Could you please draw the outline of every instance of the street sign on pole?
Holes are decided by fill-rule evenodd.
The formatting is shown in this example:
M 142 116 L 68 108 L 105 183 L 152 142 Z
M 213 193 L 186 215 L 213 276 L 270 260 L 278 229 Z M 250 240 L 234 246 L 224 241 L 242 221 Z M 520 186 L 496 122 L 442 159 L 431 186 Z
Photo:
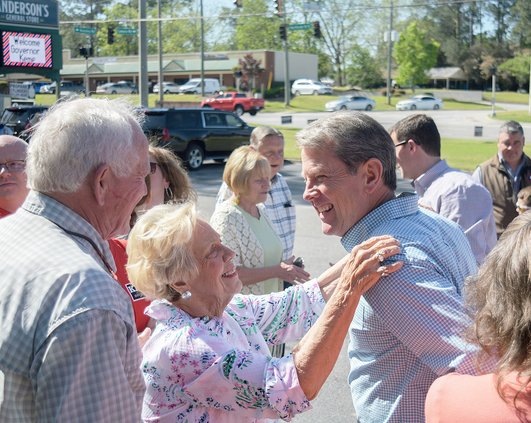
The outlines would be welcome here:
M 89 35 L 95 35 L 97 31 L 97 29 L 96 28 L 88 27 L 75 27 L 74 30 L 77 34 L 78 33 Z
M 137 30 L 136 28 L 126 27 L 118 27 L 117 29 L 117 33 L 123 35 L 135 35 L 137 34 Z
M 313 24 L 309 23 L 301 24 L 302 23 L 297 23 L 295 24 L 288 24 L 288 29 L 293 31 L 294 30 L 306 30 L 311 28 Z

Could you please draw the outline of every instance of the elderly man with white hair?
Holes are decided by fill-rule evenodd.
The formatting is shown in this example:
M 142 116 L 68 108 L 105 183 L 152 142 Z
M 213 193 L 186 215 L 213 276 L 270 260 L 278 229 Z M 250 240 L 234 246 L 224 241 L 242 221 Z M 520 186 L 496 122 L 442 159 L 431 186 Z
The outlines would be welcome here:
M 106 240 L 127 232 L 132 211 L 138 202 L 146 193 L 145 177 L 149 172 L 148 143 L 132 107 L 121 102 L 91 99 L 76 99 L 55 105 L 41 121 L 29 145 L 26 169 L 30 191 L 23 205 L 12 215 L 0 221 L 2 240 L 0 244 L 0 368 L 0 422 L 51 422 L 134 422 L 139 420 L 141 403 L 145 388 L 139 367 L 141 355 L 130 301 L 114 278 L 115 265 Z

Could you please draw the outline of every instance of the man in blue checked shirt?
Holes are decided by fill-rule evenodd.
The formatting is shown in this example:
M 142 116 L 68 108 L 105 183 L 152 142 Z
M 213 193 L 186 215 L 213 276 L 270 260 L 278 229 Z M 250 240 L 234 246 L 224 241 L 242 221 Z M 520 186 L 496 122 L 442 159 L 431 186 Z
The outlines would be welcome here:
M 457 224 L 428 210 L 419 209 L 417 196 L 409 192 L 396 197 L 396 160 L 394 144 L 386 130 L 377 122 L 363 113 L 340 112 L 314 122 L 297 134 L 297 141 L 301 150 L 302 172 L 306 182 L 304 198 L 311 203 L 318 214 L 325 234 L 338 236 L 347 251 L 372 236 L 387 234 L 401 241 L 402 253 L 389 260 L 404 260 L 403 268 L 367 292 L 361 300 L 349 330 L 350 388 L 359 422 L 385 423 L 424 423 L 424 402 L 429 386 L 437 377 L 454 370 L 466 373 L 474 372 L 472 348 L 460 338 L 469 322 L 463 308 L 462 295 L 464 279 L 477 271 L 476 261 L 465 235 Z
M 29 193 L 21 207 L 13 214 L 0 220 L 0 404 L 1 423 L 22 422 L 138 422 L 145 388 L 140 368 L 141 354 L 130 300 L 114 277 L 116 267 L 106 239 L 128 233 L 131 213 L 138 202 L 147 192 L 145 178 L 150 173 L 148 142 L 137 121 L 132 107 L 123 102 L 82 98 L 58 103 L 50 109 L 37 128 L 29 145 L 26 166 Z

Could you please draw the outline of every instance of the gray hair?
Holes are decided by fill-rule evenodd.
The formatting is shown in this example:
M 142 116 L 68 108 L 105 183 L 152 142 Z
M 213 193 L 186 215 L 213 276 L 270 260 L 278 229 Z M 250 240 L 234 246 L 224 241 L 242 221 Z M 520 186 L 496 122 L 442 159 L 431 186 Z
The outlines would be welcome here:
M 524 135 L 524 132 L 522 127 L 519 122 L 513 121 L 507 121 L 500 127 L 499 134 L 506 133 L 508 134 L 517 133 Z
M 284 139 L 283 134 L 278 130 L 274 128 L 267 126 L 259 126 L 254 129 L 251 134 L 250 139 L 250 145 L 257 150 L 267 137 L 272 136 L 276 136 Z
M 355 173 L 361 164 L 372 158 L 379 160 L 383 167 L 383 180 L 386 186 L 392 190 L 396 190 L 396 157 L 393 142 L 385 128 L 369 116 L 363 113 L 346 111 L 334 113 L 329 116 L 313 122 L 296 134 L 297 145 L 301 148 L 322 151 L 331 151 L 350 168 L 351 173 Z
M 108 163 L 117 176 L 129 175 L 131 161 L 135 151 L 133 147 L 135 126 L 139 127 L 141 120 L 139 111 L 135 111 L 132 105 L 124 101 L 103 99 L 78 98 L 74 100 L 59 102 L 48 111 L 37 125 L 30 142 L 26 169 L 29 187 L 40 192 L 76 192 L 89 173 L 101 164 Z

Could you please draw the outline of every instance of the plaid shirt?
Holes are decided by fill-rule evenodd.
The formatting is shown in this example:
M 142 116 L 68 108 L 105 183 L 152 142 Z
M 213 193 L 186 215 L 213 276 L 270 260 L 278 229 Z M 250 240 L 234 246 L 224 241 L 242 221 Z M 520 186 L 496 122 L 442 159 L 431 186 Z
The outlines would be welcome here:
M 292 196 L 288 185 L 284 178 L 281 174 L 277 174 L 271 181 L 271 187 L 268 198 L 264 204 L 270 219 L 277 234 L 281 239 L 283 247 L 283 254 L 282 259 L 287 260 L 293 255 L 295 236 L 296 220 L 295 207 L 292 201 Z M 217 195 L 216 206 L 222 203 L 232 195 L 232 193 L 226 184 L 223 182 Z
M 424 423 L 424 402 L 429 387 L 437 377 L 454 370 L 473 374 L 473 348 L 462 340 L 463 330 L 469 323 L 461 300 L 464 278 L 477 271 L 476 262 L 466 237 L 458 225 L 432 212 L 419 209 L 417 195 L 408 192 L 375 208 L 351 228 L 342 239 L 343 246 L 349 251 L 356 245 L 373 236 L 389 234 L 401 241 L 402 253 L 389 260 L 404 260 L 404 267 L 378 283 L 362 297 L 350 328 L 349 354 L 351 367 L 349 381 L 359 422 L 371 422 Z
M 15 214 L 0 220 L 1 241 L 0 246 L 0 374 L 5 379 L 0 385 L 0 421 L 4 423 L 37 421 L 48 422 L 139 422 L 141 402 L 145 388 L 139 367 L 141 356 L 130 302 L 120 285 L 114 280 L 94 247 L 98 248 L 101 255 L 110 265 L 114 264 L 108 245 L 90 224 L 71 210 L 49 197 L 35 192 L 30 192 L 23 206 Z M 94 245 L 86 241 L 83 237 L 90 239 Z

